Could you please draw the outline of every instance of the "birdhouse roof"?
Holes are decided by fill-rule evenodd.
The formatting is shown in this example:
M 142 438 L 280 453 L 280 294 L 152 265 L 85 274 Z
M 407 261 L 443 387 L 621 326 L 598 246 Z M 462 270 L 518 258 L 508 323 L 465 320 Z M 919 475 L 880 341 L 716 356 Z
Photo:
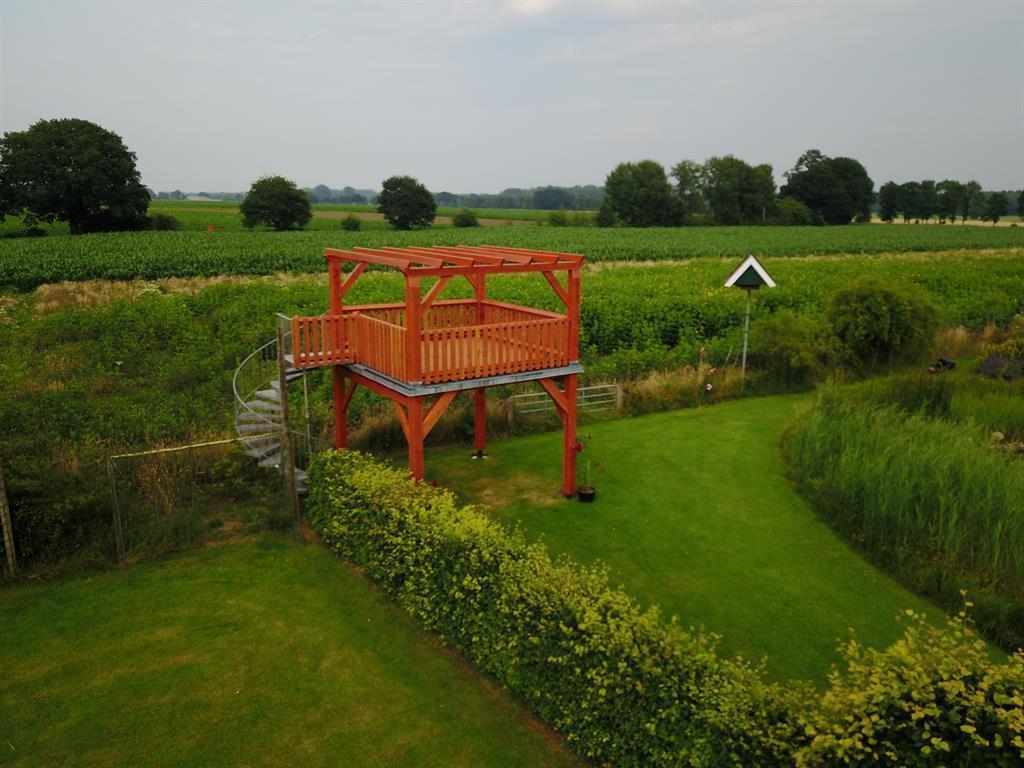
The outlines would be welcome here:
M 764 286 L 769 287 L 777 287 L 775 282 L 753 254 L 749 254 L 744 260 L 730 275 L 724 283 L 724 287 L 736 287 L 748 289 Z

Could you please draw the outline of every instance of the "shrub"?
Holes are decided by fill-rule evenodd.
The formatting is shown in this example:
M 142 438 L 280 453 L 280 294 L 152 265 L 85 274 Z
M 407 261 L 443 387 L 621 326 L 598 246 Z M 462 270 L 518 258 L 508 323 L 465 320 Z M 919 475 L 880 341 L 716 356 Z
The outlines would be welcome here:
M 814 212 L 802 202 L 791 197 L 779 197 L 774 202 L 772 211 L 768 218 L 767 224 L 775 226 L 822 226 L 824 222 L 819 215 Z
M 455 227 L 462 228 L 470 228 L 480 226 L 476 214 L 472 209 L 464 208 L 455 213 L 452 217 L 452 223 Z
M 762 369 L 767 377 L 780 385 L 796 387 L 808 387 L 821 379 L 836 351 L 836 341 L 830 329 L 820 316 L 798 314 L 791 310 L 782 310 L 767 316 L 759 318 L 752 324 L 750 347 L 748 359 L 752 365 Z
M 568 226 L 569 222 L 567 214 L 564 210 L 553 210 L 548 213 L 547 222 L 549 226 L 558 227 L 563 227 Z
M 149 215 L 149 229 L 157 231 L 176 231 L 181 229 L 181 223 L 177 218 L 172 215 L 160 213 Z
M 1024 755 L 1024 655 L 1015 655 L 1006 665 L 993 664 L 984 644 L 968 626 L 964 612 L 943 631 L 928 624 L 923 617 L 908 612 L 910 625 L 903 638 L 885 651 L 865 650 L 855 639 L 840 649 L 847 669 L 832 669 L 830 685 L 819 706 L 808 711 L 804 726 L 811 743 L 797 754 L 798 767 L 847 765 L 854 766 L 955 766 L 959 768 L 1019 766 Z
M 900 361 L 910 361 L 921 359 L 930 352 L 930 343 L 938 322 L 936 310 L 923 296 L 884 284 L 873 278 L 865 278 L 835 292 L 830 298 L 826 314 L 834 332 L 852 361 L 862 365 L 874 366 Z
M 989 354 L 978 363 L 978 371 L 984 376 L 991 378 L 998 378 L 1011 381 L 1024 376 L 1024 359 L 1016 359 L 997 354 Z
M 341 224 L 342 229 L 346 231 L 360 231 L 362 222 L 355 214 L 350 214 L 342 219 Z

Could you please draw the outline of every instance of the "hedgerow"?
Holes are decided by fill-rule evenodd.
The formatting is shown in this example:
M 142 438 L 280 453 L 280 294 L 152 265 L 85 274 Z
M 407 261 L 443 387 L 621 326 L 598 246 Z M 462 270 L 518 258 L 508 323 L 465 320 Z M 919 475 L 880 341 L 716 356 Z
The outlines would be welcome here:
M 527 543 L 521 533 L 509 531 L 474 508 L 458 506 L 451 492 L 413 483 L 401 472 L 354 452 L 321 454 L 311 468 L 310 519 L 327 544 L 345 559 L 355 563 L 426 628 L 439 634 L 480 669 L 497 679 L 564 736 L 574 749 L 596 764 L 623 766 L 799 766 L 803 768 L 840 765 L 1017 765 L 1024 755 L 1024 656 L 1017 655 L 1004 665 L 993 664 L 963 615 L 941 631 L 917 620 L 898 644 L 883 652 L 865 651 L 854 640 L 843 649 L 847 668 L 832 670 L 829 690 L 821 697 L 802 684 L 767 684 L 759 667 L 717 655 L 715 639 L 663 621 L 655 608 L 644 612 L 620 589 L 612 589 L 603 570 L 578 566 L 566 557 L 553 562 L 542 545 Z

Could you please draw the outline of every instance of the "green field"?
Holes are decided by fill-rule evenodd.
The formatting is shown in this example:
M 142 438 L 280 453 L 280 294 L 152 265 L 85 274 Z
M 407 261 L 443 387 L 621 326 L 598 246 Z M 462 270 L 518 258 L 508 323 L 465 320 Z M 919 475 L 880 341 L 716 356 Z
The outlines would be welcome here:
M 893 642 L 903 631 L 895 616 L 908 607 L 939 619 L 943 612 L 912 594 L 865 561 L 823 523 L 786 481 L 778 444 L 779 432 L 804 400 L 791 396 L 742 400 L 706 408 L 590 425 L 581 429 L 585 444 L 579 466 L 591 461 L 598 498 L 592 506 L 558 498 L 560 432 L 493 443 L 487 462 L 469 462 L 467 449 L 443 451 L 427 456 L 427 477 L 455 489 L 464 501 L 485 504 L 501 522 L 521 525 L 529 538 L 542 538 L 554 554 L 568 553 L 580 563 L 603 562 L 610 567 L 611 580 L 646 605 L 656 604 L 685 626 L 699 626 L 721 635 L 724 651 L 757 660 L 766 655 L 768 674 L 775 679 L 804 678 L 823 685 L 826 672 L 838 658 L 835 648 L 852 627 L 866 644 L 881 648 Z
M 318 545 L 300 546 L 285 538 L 265 536 L 254 541 L 200 550 L 165 560 L 132 566 L 126 580 L 116 571 L 58 582 L 5 588 L 0 606 L 0 741 L 3 766 L 258 766 L 569 766 L 578 764 L 544 726 L 415 627 L 404 613 L 386 602 L 362 579 Z
M 833 254 L 897 253 L 965 249 L 1004 249 L 1024 247 L 1024 231 L 1019 228 L 878 226 L 858 226 L 823 228 L 723 227 L 607 230 L 590 227 L 500 227 L 465 229 L 442 227 L 410 232 L 371 228 L 358 232 L 344 232 L 335 220 L 315 219 L 317 228 L 300 232 L 242 231 L 237 216 L 212 212 L 206 217 L 217 230 L 209 233 L 201 221 L 190 224 L 191 231 L 126 233 L 0 239 L 0 285 L 27 291 L 42 283 L 100 278 L 119 279 L 321 271 L 325 269 L 322 252 L 325 247 L 482 244 L 583 253 L 590 262 L 679 260 L 700 257 L 739 258 L 750 252 L 769 257 Z

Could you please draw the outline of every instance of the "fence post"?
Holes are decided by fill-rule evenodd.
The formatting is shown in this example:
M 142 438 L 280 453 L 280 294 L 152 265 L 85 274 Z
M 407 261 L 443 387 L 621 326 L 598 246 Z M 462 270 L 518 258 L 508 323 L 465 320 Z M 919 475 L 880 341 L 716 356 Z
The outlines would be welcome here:
M 3 541 L 6 558 L 6 570 L 9 577 L 13 579 L 17 573 L 17 568 L 13 537 L 13 530 L 10 515 L 10 510 L 7 498 L 3 476 L 2 465 L 0 465 L 0 524 L 2 528 Z
M 108 456 L 107 461 L 107 470 L 110 487 L 113 510 L 115 539 L 117 552 L 118 564 L 123 572 L 126 567 L 126 558 L 121 508 L 116 483 L 116 474 L 114 464 L 114 460 Z
M 295 480 L 295 453 L 288 406 L 288 387 L 283 336 L 283 331 L 279 323 L 277 331 L 278 365 L 278 374 L 280 402 L 282 413 L 282 433 L 283 442 L 286 480 L 289 488 L 289 497 L 293 513 L 293 517 L 296 533 L 299 533 L 300 511 L 298 493 Z

